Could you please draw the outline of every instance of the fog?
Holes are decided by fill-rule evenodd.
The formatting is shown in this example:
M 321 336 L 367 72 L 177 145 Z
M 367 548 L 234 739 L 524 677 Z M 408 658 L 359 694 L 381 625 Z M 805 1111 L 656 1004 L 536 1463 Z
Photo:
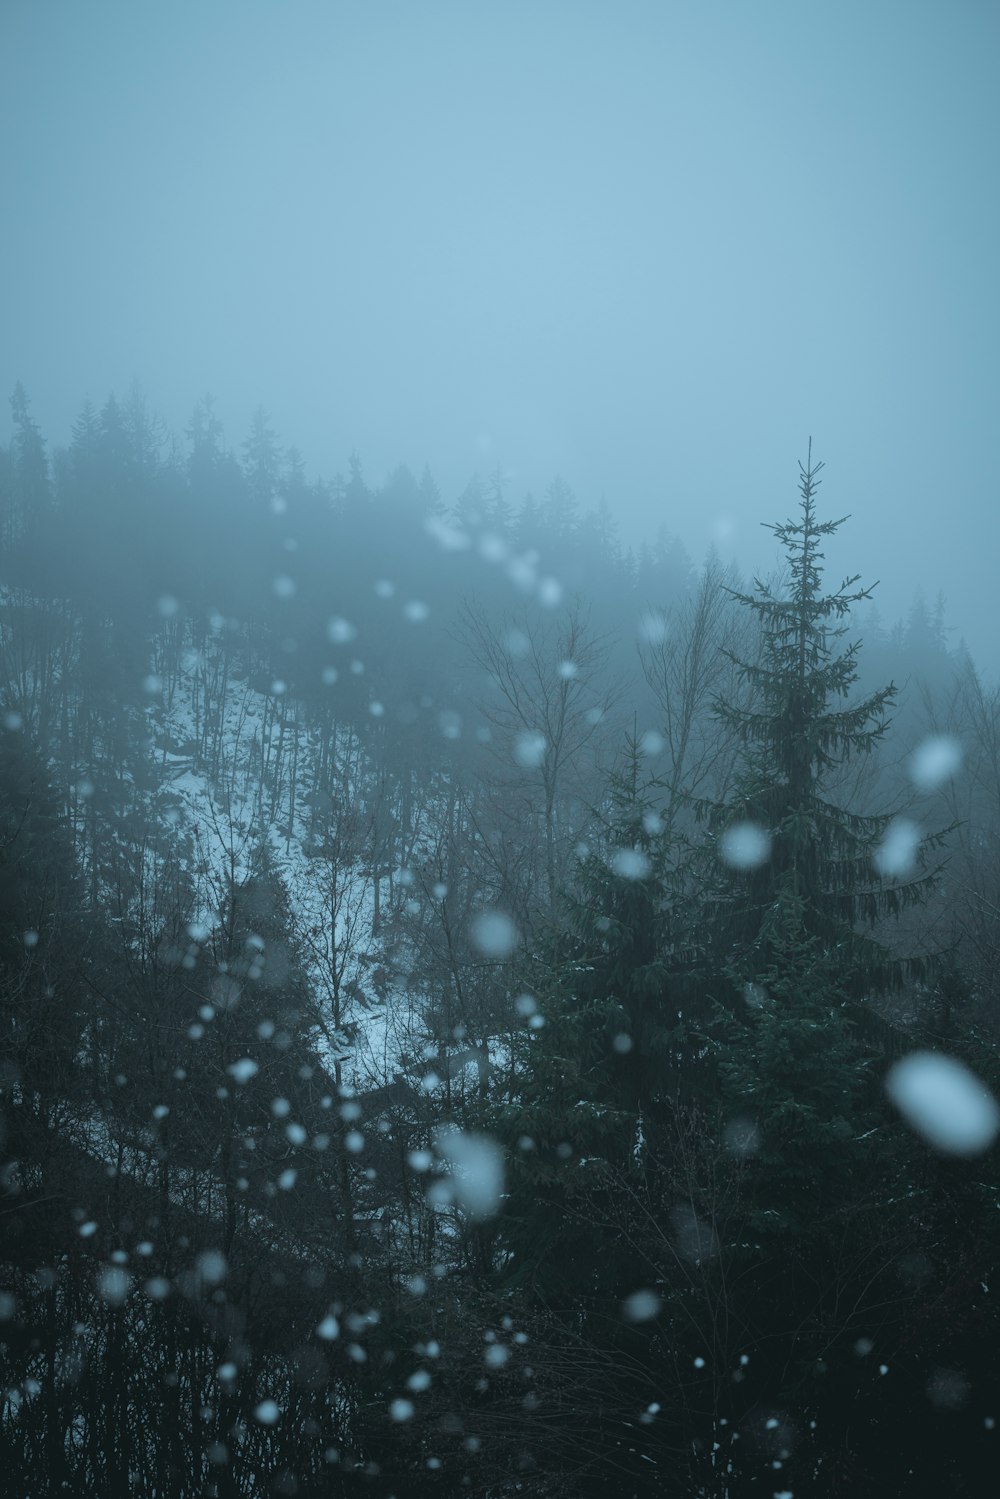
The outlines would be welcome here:
M 747 1499 L 812 1494 L 985 1494 L 996 1489 L 1000 1113 L 1000 667 L 993 616 L 1000 519 L 990 444 L 998 403 L 998 10 L 981 3 L 362 3 L 0 3 L 0 1275 L 0 1444 L 8 1493 L 245 1499 L 342 1494 L 384 1499 Z
M 505 472 L 514 502 L 561 474 L 587 509 L 605 496 L 629 542 L 667 526 L 698 560 L 712 542 L 747 571 L 774 560 L 761 520 L 787 511 L 809 435 L 827 464 L 827 507 L 854 516 L 843 564 L 881 578 L 880 607 L 889 619 L 904 613 L 916 587 L 946 594 L 948 627 L 992 670 L 994 569 L 1000 549 L 1000 512 L 986 446 L 998 398 L 997 11 L 987 4 L 497 4 L 45 4 L 7 0 L 0 23 L 0 125 L 4 140 L 0 386 L 23 380 L 50 443 L 65 442 L 85 393 L 99 403 L 137 378 L 173 430 L 183 434 L 196 398 L 213 392 L 228 442 L 237 448 L 259 403 L 314 473 L 340 473 L 356 449 L 373 483 L 401 463 L 430 468 L 449 503 L 475 473 Z

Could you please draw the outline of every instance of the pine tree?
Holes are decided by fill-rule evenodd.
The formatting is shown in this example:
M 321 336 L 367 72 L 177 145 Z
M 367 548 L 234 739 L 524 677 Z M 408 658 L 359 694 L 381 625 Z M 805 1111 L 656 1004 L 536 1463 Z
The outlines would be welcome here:
M 566 481 L 557 475 L 547 489 L 542 508 L 542 524 L 544 536 L 543 552 L 549 557 L 554 559 L 563 555 L 568 547 L 575 543 L 578 529 L 578 510 L 576 498 Z
M 14 474 L 20 501 L 26 521 L 42 516 L 47 510 L 51 497 L 46 444 L 38 424 L 30 414 L 30 402 L 22 384 L 18 380 L 10 399 L 14 432 L 12 447 Z
M 670 1412 L 644 1442 L 652 1463 L 659 1441 L 690 1453 L 691 1488 L 725 1479 L 737 1493 L 736 1464 L 750 1482 L 766 1477 L 781 1444 L 765 1435 L 731 1447 L 733 1434 L 752 1433 L 762 1403 L 818 1424 L 796 1467 L 782 1458 L 791 1488 L 851 1430 L 859 1387 L 858 1339 L 875 1336 L 893 1347 L 910 1305 L 894 1266 L 913 1226 L 913 1210 L 897 1183 L 913 1179 L 907 1141 L 883 1134 L 882 1031 L 867 1000 L 904 981 L 907 965 L 861 927 L 884 920 L 925 892 L 925 878 L 880 880 L 872 862 L 891 821 L 841 804 L 837 775 L 874 751 L 888 723 L 892 685 L 852 703 L 858 645 L 838 646 L 852 606 L 870 596 L 851 576 L 833 594 L 822 591 L 821 545 L 842 523 L 817 517 L 812 459 L 802 470 L 800 514 L 773 529 L 789 556 L 787 585 L 733 593 L 759 627 L 760 655 L 734 662 L 752 695 L 749 707 L 719 701 L 717 712 L 741 742 L 743 762 L 731 800 L 710 807 L 706 845 L 685 862 L 672 838 L 657 834 L 651 787 L 640 789 L 635 746 L 610 790 L 609 831 L 581 870 L 581 889 L 553 983 L 541 1001 L 545 1024 L 522 1046 L 520 1100 L 503 1119 L 513 1162 L 509 1204 L 500 1230 L 513 1278 L 549 1304 L 571 1305 L 595 1366 L 612 1355 L 638 1375 L 630 1398 L 661 1401 Z M 657 1309 L 639 1338 L 627 1323 L 629 1294 L 642 1287 Z
M 456 523 L 461 527 L 475 532 L 483 525 L 486 502 L 483 483 L 478 473 L 474 473 L 452 508 L 452 515 Z
M 499 463 L 486 482 L 484 493 L 483 518 L 485 525 L 498 536 L 505 538 L 510 535 L 513 519 L 513 509 L 506 497 L 507 480 Z
M 189 479 L 195 487 L 210 483 L 222 466 L 224 456 L 222 447 L 223 427 L 215 412 L 213 395 L 208 394 L 196 403 L 189 426 L 185 431 L 191 446 L 188 462 Z
M 47 586 L 51 583 L 51 550 L 53 539 L 53 522 L 52 489 L 45 441 L 38 424 L 30 413 L 30 402 L 21 382 L 17 382 L 10 400 L 14 435 L 10 444 L 5 484 L 3 527 L 8 543 L 18 550 L 20 568 L 32 587 Z
M 607 1300 L 613 1313 L 639 1272 L 632 1249 L 616 1252 L 606 1238 L 608 1215 L 619 1211 L 623 1181 L 644 1173 L 646 1147 L 659 1135 L 674 1096 L 678 1055 L 676 1003 L 671 1003 L 664 884 L 668 876 L 649 784 L 642 784 L 642 755 L 634 738 L 628 739 L 623 766 L 611 777 L 603 826 L 595 830 L 598 841 L 583 857 L 569 921 L 554 954 L 554 980 L 545 990 L 539 1027 L 528 1026 L 520 1046 L 524 1083 L 516 1104 L 503 1111 L 501 1127 L 512 1143 L 517 1164 L 506 1227 L 514 1277 L 544 1286 L 549 1297 Z
M 758 1146 L 748 1170 L 755 1234 L 810 1229 L 843 1188 L 842 1207 L 853 1199 L 848 1179 L 863 1154 L 856 1146 L 880 1120 L 879 1059 L 895 1038 L 872 1004 L 924 966 L 901 958 L 868 930 L 926 895 L 932 875 L 915 872 L 919 851 L 914 847 L 880 878 L 878 859 L 890 845 L 890 816 L 854 811 L 835 798 L 835 778 L 851 762 L 871 755 L 885 731 L 896 689 L 890 684 L 852 703 L 859 642 L 838 649 L 850 608 L 872 595 L 851 576 L 834 592 L 823 592 L 820 545 L 844 522 L 818 519 L 815 498 L 821 464 L 812 465 L 811 453 L 801 472 L 799 517 L 771 527 L 787 552 L 787 578 L 782 591 L 757 581 L 755 593 L 733 595 L 756 617 L 761 645 L 758 660 L 735 662 L 754 696 L 749 708 L 719 701 L 717 711 L 742 742 L 744 762 L 731 802 L 712 808 L 708 853 L 717 859 L 715 896 L 708 902 L 706 975 L 708 1092 L 717 1087 L 724 1120 L 738 1131 L 747 1120 Z M 940 833 L 925 840 L 925 848 L 941 841 Z
M 583 542 L 603 572 L 609 567 L 616 568 L 620 565 L 622 552 L 618 526 L 606 497 L 603 493 L 597 506 L 584 517 L 581 528 Z
M 809 463 L 801 467 L 799 517 L 769 526 L 786 552 L 788 576 L 785 590 L 756 579 L 754 593 L 733 592 L 733 597 L 752 613 L 759 632 L 760 654 L 754 662 L 731 657 L 753 698 L 748 708 L 717 700 L 716 711 L 744 746 L 744 767 L 732 800 L 709 809 L 714 849 L 727 869 L 712 913 L 717 955 L 743 983 L 771 968 L 787 942 L 789 922 L 837 956 L 840 986 L 856 997 L 897 987 L 920 966 L 902 961 L 858 927 L 874 925 L 925 897 L 929 876 L 913 876 L 897 862 L 902 879 L 879 878 L 873 859 L 886 837 L 892 817 L 853 811 L 836 800 L 836 779 L 856 760 L 870 756 L 887 730 L 897 689 L 891 683 L 852 703 L 849 699 L 858 675 L 859 640 L 839 648 L 852 608 L 871 597 L 874 587 L 858 588 L 859 575 L 846 578 L 834 592 L 822 592 L 822 545 L 847 519 L 820 521 L 815 507 L 821 463 Z M 924 839 L 923 853 L 942 839 Z
M 122 425 L 126 441 L 127 460 L 131 482 L 135 485 L 147 483 L 157 474 L 161 451 L 167 439 L 167 430 L 163 419 L 150 411 L 144 391 L 137 380 L 133 380 L 121 411 Z
M 835 1197 L 833 1183 L 851 1192 L 847 1179 L 857 1164 L 856 1140 L 879 1122 L 880 1112 L 874 1088 L 873 1057 L 860 1041 L 845 1006 L 837 954 L 805 934 L 802 909 L 785 902 L 783 927 L 770 936 L 771 965 L 744 988 L 742 1009 L 724 1019 L 719 1057 L 726 1143 L 738 1153 L 749 1155 L 746 1177 L 750 1194 L 749 1221 L 755 1237 L 767 1239 L 780 1234 L 787 1250 L 790 1234 L 807 1233 L 830 1210 Z
M 520 508 L 516 515 L 513 528 L 515 545 L 522 550 L 531 551 L 537 554 L 543 542 L 543 529 L 541 508 L 530 492 L 525 495 Z
M 519 1292 L 539 1322 L 533 1337 L 533 1361 L 544 1367 L 551 1362 L 572 1385 L 571 1395 L 552 1374 L 551 1406 L 563 1399 L 565 1439 L 586 1451 L 573 1492 L 661 1494 L 666 1473 L 687 1492 L 712 1494 L 720 1429 L 714 1422 L 736 1404 L 716 1369 L 738 1366 L 737 1332 L 728 1330 L 726 1293 L 715 1274 L 738 1162 L 720 1146 L 691 1102 L 689 1076 L 693 1048 L 685 971 L 687 904 L 681 897 L 678 854 L 655 809 L 663 787 L 644 774 L 641 753 L 633 735 L 619 770 L 612 776 L 559 947 L 552 982 L 539 991 L 541 1025 L 527 1030 L 518 1054 L 519 1095 L 493 1122 L 508 1144 L 511 1178 L 498 1236 L 505 1258 L 504 1296 Z M 562 1326 L 573 1327 L 572 1350 L 559 1347 Z
M 883 1132 L 885 1052 L 899 1042 L 871 1002 L 899 987 L 922 966 L 900 957 L 870 930 L 924 897 L 934 875 L 917 872 L 921 853 L 942 840 L 938 833 L 897 861 L 882 857 L 891 845 L 891 817 L 852 810 L 838 797 L 838 778 L 874 752 L 888 725 L 896 688 L 891 684 L 852 702 L 860 642 L 841 645 L 851 609 L 872 595 L 853 575 L 832 592 L 822 589 L 822 544 L 844 521 L 818 519 L 815 499 L 821 465 L 812 463 L 811 452 L 801 472 L 799 515 L 770 528 L 784 547 L 788 568 L 782 588 L 757 581 L 753 593 L 734 593 L 759 627 L 760 656 L 735 662 L 753 697 L 749 708 L 719 701 L 717 711 L 742 742 L 743 767 L 730 802 L 711 808 L 708 853 L 716 859 L 718 886 L 706 910 L 709 941 L 705 991 L 715 1019 L 706 1026 L 706 1099 L 717 1098 L 719 1141 L 741 1164 L 739 1230 L 720 1237 L 718 1285 L 726 1288 L 727 1317 L 755 1371 L 753 1396 L 813 1420 L 810 1462 L 847 1441 L 863 1376 L 855 1349 L 859 1339 L 877 1339 L 886 1353 L 896 1344 L 910 1307 L 894 1264 L 913 1233 L 913 1154 L 907 1138 Z M 802 1481 L 807 1453 L 801 1468 L 788 1470 L 790 1488 Z M 731 1415 L 740 1418 L 740 1397 L 733 1393 Z
M 419 483 L 419 498 L 420 512 L 423 517 L 435 516 L 440 519 L 445 515 L 445 508 L 442 502 L 440 491 L 431 471 L 429 465 L 425 464 Z
M 98 421 L 100 437 L 99 446 L 102 469 L 102 482 L 105 487 L 114 491 L 117 498 L 121 497 L 128 484 L 128 437 L 121 405 L 112 391 L 101 410 Z
M 83 486 L 91 485 L 97 468 L 100 443 L 100 421 L 98 413 L 91 400 L 86 398 L 78 417 L 73 424 L 69 451 L 70 471 L 75 482 Z
M 273 504 L 278 493 L 281 476 L 282 460 L 281 450 L 264 408 L 258 405 L 252 416 L 249 435 L 242 445 L 243 459 L 243 470 L 252 499 L 259 512 L 266 512 Z

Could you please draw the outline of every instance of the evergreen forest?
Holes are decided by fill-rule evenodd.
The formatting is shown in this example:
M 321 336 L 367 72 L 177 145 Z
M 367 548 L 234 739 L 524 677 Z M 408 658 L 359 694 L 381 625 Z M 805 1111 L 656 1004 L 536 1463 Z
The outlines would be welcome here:
M 949 628 L 945 603 L 918 597 L 895 624 L 879 615 L 876 579 L 832 572 L 825 550 L 851 546 L 853 501 L 807 440 L 773 481 L 773 572 L 752 578 L 714 554 L 692 560 L 671 528 L 626 546 L 609 504 L 585 513 L 563 477 L 535 496 L 517 492 L 500 469 L 475 475 L 457 497 L 405 468 L 374 484 L 355 455 L 346 474 L 320 479 L 259 410 L 232 441 L 205 397 L 182 434 L 169 433 L 138 387 L 82 409 L 64 445 L 49 440 L 18 384 L 0 477 L 0 1490 L 13 1499 L 263 1499 L 274 1496 L 788 1499 L 797 1496 L 990 1495 L 1000 1472 L 1000 1107 L 1000 692 Z

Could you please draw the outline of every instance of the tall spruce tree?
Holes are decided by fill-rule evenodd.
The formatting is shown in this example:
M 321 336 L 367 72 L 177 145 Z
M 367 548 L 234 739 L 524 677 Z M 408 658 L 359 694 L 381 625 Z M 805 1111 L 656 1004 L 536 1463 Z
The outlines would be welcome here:
M 915 871 L 915 860 L 897 860 L 883 878 L 877 858 L 890 832 L 891 817 L 852 809 L 836 793 L 846 767 L 871 755 L 887 729 L 896 687 L 888 685 L 851 702 L 861 642 L 842 645 L 851 609 L 872 596 L 855 574 L 831 592 L 823 588 L 822 545 L 847 519 L 820 520 L 815 503 L 822 464 L 814 464 L 810 455 L 800 472 L 799 515 L 769 526 L 786 552 L 786 569 L 780 586 L 755 580 L 755 591 L 732 596 L 754 616 L 760 648 L 756 661 L 732 659 L 751 694 L 749 707 L 719 700 L 715 710 L 741 741 L 743 764 L 730 800 L 709 809 L 710 836 L 704 851 L 716 885 L 705 912 L 707 970 L 702 1014 L 715 1016 L 706 1029 L 709 1080 L 730 1120 L 750 1120 L 761 1141 L 747 1180 L 759 1181 L 751 1216 L 758 1236 L 806 1228 L 838 1169 L 851 1171 L 856 1154 L 847 1143 L 873 1124 L 878 1102 L 874 1063 L 889 1038 L 872 1000 L 901 985 L 913 969 L 870 930 L 925 894 L 930 876 Z
M 795 1489 L 819 1463 L 824 1474 L 845 1441 L 858 1442 L 858 1399 L 866 1373 L 855 1349 L 864 1338 L 899 1346 L 913 1299 L 900 1284 L 895 1262 L 912 1247 L 913 1209 L 896 1188 L 914 1175 L 908 1141 L 887 1133 L 880 1065 L 885 1034 L 870 1001 L 906 980 L 907 966 L 869 929 L 924 893 L 926 876 L 880 876 L 875 859 L 892 819 L 853 809 L 837 789 L 843 768 L 872 754 L 888 724 L 892 685 L 852 702 L 859 645 L 840 645 L 852 607 L 870 594 L 849 576 L 834 593 L 822 589 L 822 544 L 843 522 L 819 520 L 811 456 L 801 471 L 800 514 L 772 528 L 789 558 L 785 583 L 734 595 L 758 622 L 759 656 L 735 662 L 752 695 L 749 708 L 719 701 L 716 710 L 741 742 L 743 764 L 728 802 L 710 807 L 705 846 L 682 871 L 637 781 L 635 750 L 611 789 L 612 818 L 599 855 L 587 861 L 556 981 L 541 1003 L 546 1023 L 525 1046 L 523 1089 L 507 1125 L 515 1164 L 501 1239 L 510 1253 L 507 1270 L 546 1305 L 572 1306 L 593 1362 L 618 1361 L 633 1409 L 649 1398 L 665 1411 L 642 1437 L 629 1492 L 656 1491 L 666 1461 L 700 1493 L 753 1493 L 782 1466 L 782 1484 Z M 620 1412 L 609 1402 L 581 1423 L 607 1445 L 592 1469 L 596 1489 L 621 1459 Z M 637 1325 L 628 1320 L 637 1289 L 652 1315 Z
M 852 763 L 871 755 L 888 728 L 896 690 L 892 683 L 853 702 L 849 700 L 858 675 L 859 640 L 842 646 L 852 608 L 871 597 L 874 586 L 858 588 L 860 574 L 846 578 L 834 592 L 822 590 L 822 544 L 848 519 L 820 520 L 815 509 L 821 463 L 812 464 L 810 439 L 808 464 L 801 466 L 799 516 L 768 526 L 786 551 L 787 582 L 782 588 L 756 579 L 754 593 L 733 592 L 733 597 L 751 612 L 759 629 L 760 653 L 754 662 L 730 656 L 753 695 L 749 708 L 718 699 L 715 710 L 743 744 L 744 765 L 732 798 L 707 810 L 723 879 L 711 911 L 717 958 L 745 983 L 770 970 L 786 945 L 790 922 L 827 952 L 837 952 L 838 984 L 844 993 L 860 997 L 895 988 L 918 971 L 865 931 L 924 897 L 930 876 L 915 874 L 916 859 L 887 860 L 888 879 L 879 875 L 877 853 L 885 844 L 892 818 L 852 809 L 837 799 L 838 783 Z M 923 840 L 923 853 L 941 839 Z
M 748 1400 L 731 1391 L 726 1416 L 752 1429 L 754 1401 L 768 1400 L 810 1433 L 786 1468 L 790 1488 L 822 1465 L 831 1483 L 839 1452 L 861 1442 L 857 1410 L 865 1379 L 856 1349 L 878 1343 L 885 1353 L 904 1342 L 913 1298 L 901 1285 L 896 1263 L 912 1243 L 914 1162 L 909 1140 L 885 1128 L 884 1062 L 899 1033 L 883 1019 L 880 1000 L 925 969 L 886 946 L 884 923 L 925 896 L 933 873 L 921 872 L 920 860 L 944 835 L 917 842 L 894 834 L 891 817 L 851 807 L 844 789 L 847 770 L 869 758 L 888 728 L 893 684 L 852 701 L 861 642 L 843 643 L 852 609 L 872 594 L 851 575 L 833 592 L 823 589 L 823 544 L 847 519 L 820 520 L 815 502 L 821 466 L 811 457 L 800 473 L 799 514 L 770 528 L 786 552 L 786 571 L 780 587 L 756 581 L 754 591 L 734 595 L 758 623 L 759 658 L 735 663 L 753 695 L 749 708 L 718 701 L 716 710 L 742 743 L 743 767 L 730 802 L 711 808 L 708 856 L 716 860 L 717 889 L 706 910 L 709 955 L 705 996 L 716 1017 L 706 1029 L 708 1071 L 717 1100 L 719 1137 L 741 1161 L 739 1231 L 719 1237 L 719 1287 L 725 1285 L 728 1322 L 754 1371 Z M 766 1440 L 742 1446 L 737 1464 L 748 1482 L 773 1454 Z

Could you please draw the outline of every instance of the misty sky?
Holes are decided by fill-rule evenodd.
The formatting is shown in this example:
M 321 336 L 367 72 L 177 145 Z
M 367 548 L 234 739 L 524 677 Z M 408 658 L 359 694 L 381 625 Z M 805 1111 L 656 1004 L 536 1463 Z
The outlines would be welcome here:
M 757 522 L 789 514 L 808 434 L 827 464 L 825 506 L 854 517 L 831 552 L 831 566 L 882 578 L 882 610 L 904 612 L 915 585 L 946 592 L 949 620 L 992 668 L 1000 509 L 992 439 L 998 411 L 1000 8 L 991 0 L 750 3 L 416 0 L 404 4 L 226 0 L 166 4 L 2 0 L 0 7 L 0 181 L 0 384 L 24 380 L 50 442 L 64 442 L 85 393 L 100 401 L 138 376 L 152 405 L 180 432 L 197 397 L 211 391 L 234 447 L 259 402 L 315 472 L 341 472 L 355 448 L 374 482 L 400 462 L 431 468 L 450 501 L 475 471 L 507 470 L 514 500 L 562 473 L 586 506 L 607 495 L 629 540 L 667 524 L 699 558 L 713 538 L 747 567 L 769 567 L 775 549 Z

